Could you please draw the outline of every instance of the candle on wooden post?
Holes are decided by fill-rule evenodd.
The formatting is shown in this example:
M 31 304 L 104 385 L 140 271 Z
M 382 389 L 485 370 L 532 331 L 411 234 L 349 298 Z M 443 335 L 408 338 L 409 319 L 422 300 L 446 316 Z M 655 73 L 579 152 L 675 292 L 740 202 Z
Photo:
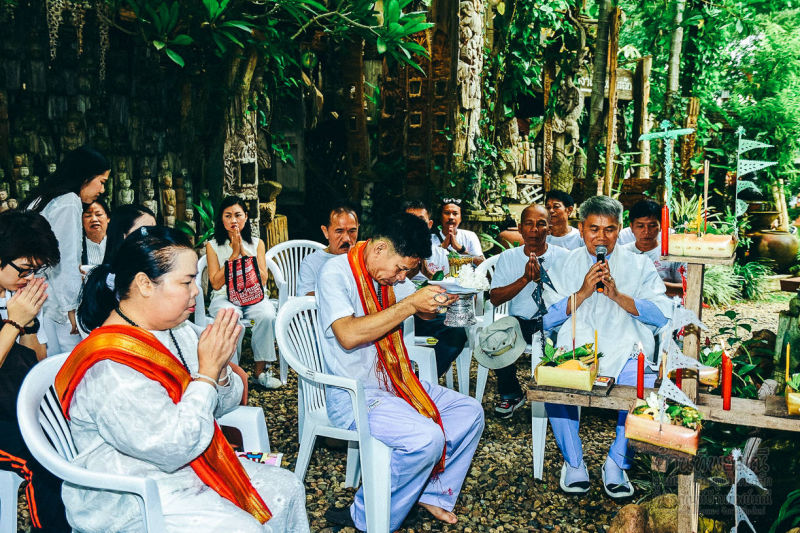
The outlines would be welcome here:
M 572 344 L 573 356 L 575 355 L 576 343 L 576 319 L 575 315 L 576 311 L 576 294 L 573 294 L 570 299 L 571 315 L 571 322 Z
M 640 341 L 638 346 L 639 350 L 637 366 L 637 399 L 644 399 L 644 379 L 645 357 L 643 351 L 643 347 Z
M 670 219 L 667 195 L 665 192 L 664 199 L 664 203 L 662 207 L 661 220 L 661 255 L 666 257 L 669 253 L 669 231 Z
M 594 362 L 595 366 L 597 366 L 597 362 L 598 346 L 597 347 L 598 341 L 598 334 L 596 328 L 594 331 Z
M 682 388 L 682 375 L 683 369 L 679 368 L 680 369 L 676 369 L 675 380 L 676 385 L 678 388 Z
M 731 406 L 732 382 L 732 360 L 727 354 L 723 345 L 722 362 L 722 386 L 723 408 L 725 411 L 730 410 Z
M 697 230 L 698 235 L 702 233 L 703 229 L 703 217 L 702 213 L 703 205 L 704 200 L 702 194 L 698 201 L 698 206 L 696 219 L 695 223 Z
M 785 372 L 785 382 L 788 384 L 790 380 L 790 345 L 787 341 L 786 349 L 786 353 Z

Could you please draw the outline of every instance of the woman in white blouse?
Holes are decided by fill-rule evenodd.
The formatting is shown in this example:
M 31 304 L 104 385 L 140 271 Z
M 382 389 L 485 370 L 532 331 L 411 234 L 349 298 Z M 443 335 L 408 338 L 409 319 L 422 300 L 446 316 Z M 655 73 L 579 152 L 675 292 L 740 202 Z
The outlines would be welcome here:
M 276 361 L 274 325 L 276 317 L 275 309 L 266 296 L 261 302 L 243 307 L 237 306 L 228 299 L 226 284 L 226 274 L 225 263 L 241 257 L 250 256 L 255 257 L 262 285 L 266 285 L 268 273 L 266 265 L 265 245 L 261 239 L 252 237 L 244 202 L 240 198 L 231 196 L 223 199 L 216 218 L 214 238 L 209 240 L 206 244 L 209 283 L 213 290 L 208 312 L 212 315 L 222 308 L 235 308 L 239 315 L 253 321 L 251 344 L 255 361 L 254 374 L 259 384 L 268 389 L 278 388 L 283 384 L 267 368 L 267 363 Z
M 78 305 L 82 281 L 80 267 L 83 238 L 82 216 L 84 204 L 92 204 L 105 189 L 104 185 L 110 174 L 110 163 L 103 155 L 91 148 L 83 146 L 67 154 L 59 165 L 58 170 L 43 183 L 36 197 L 27 208 L 43 215 L 49 222 L 58 242 L 61 261 L 57 266 L 47 272 L 47 281 L 50 288 L 50 294 L 44 305 L 42 325 L 48 340 L 48 352 L 54 354 L 71 351 L 80 340 L 75 314 Z
M 84 208 L 82 220 L 85 235 L 84 236 L 81 264 L 95 266 L 102 263 L 105 252 L 107 240 L 107 231 L 110 219 L 109 212 L 107 206 L 103 200 L 99 198 Z
M 187 319 L 193 311 L 196 294 L 197 256 L 184 235 L 170 228 L 143 226 L 131 234 L 122 244 L 111 263 L 98 266 L 88 275 L 78 315 L 81 326 L 92 334 L 71 353 L 54 382 L 66 415 L 78 453 L 73 462 L 87 469 L 112 474 L 145 476 L 157 481 L 167 532 L 271 532 L 304 533 L 308 531 L 303 483 L 290 471 L 236 457 L 214 420 L 234 408 L 241 400 L 243 381 L 228 367 L 241 327 L 234 309 L 222 310 L 200 336 Z M 142 515 L 134 496 L 108 490 L 90 490 L 65 484 L 62 494 L 71 527 L 81 531 L 142 531 Z

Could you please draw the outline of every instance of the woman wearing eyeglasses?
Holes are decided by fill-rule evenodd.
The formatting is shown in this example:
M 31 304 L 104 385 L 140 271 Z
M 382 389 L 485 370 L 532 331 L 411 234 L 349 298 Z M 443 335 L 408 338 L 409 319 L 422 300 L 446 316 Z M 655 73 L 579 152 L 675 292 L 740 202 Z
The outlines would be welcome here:
M 82 224 L 83 204 L 91 204 L 105 191 L 104 185 L 110 174 L 110 163 L 103 155 L 91 148 L 83 146 L 67 154 L 59 166 L 57 171 L 44 182 L 28 209 L 41 214 L 49 223 L 57 239 L 61 260 L 59 264 L 46 274 L 50 289 L 50 296 L 44 305 L 42 327 L 47 335 L 49 352 L 54 354 L 71 351 L 81 339 L 74 314 L 78 306 L 82 282 L 80 269 L 83 244 L 83 228 Z
M 483 252 L 479 238 L 474 232 L 459 228 L 461 220 L 461 200 L 454 198 L 443 198 L 441 209 L 441 229 L 432 235 L 432 241 L 434 245 L 440 246 L 448 251 L 455 252 L 461 255 L 469 255 L 475 258 L 474 263 L 478 264 L 484 260 Z
M 15 472 L 29 481 L 26 492 L 32 525 L 38 531 L 58 532 L 69 531 L 61 498 L 61 481 L 36 462 L 25 445 L 19 430 L 16 414 L 16 402 L 19 389 L 29 369 L 46 356 L 45 339 L 37 318 L 47 297 L 47 282 L 34 276 L 43 269 L 59 262 L 58 243 L 48 223 L 41 215 L 29 212 L 10 211 L 0 214 L 0 317 L 2 321 L 0 328 L 0 469 Z

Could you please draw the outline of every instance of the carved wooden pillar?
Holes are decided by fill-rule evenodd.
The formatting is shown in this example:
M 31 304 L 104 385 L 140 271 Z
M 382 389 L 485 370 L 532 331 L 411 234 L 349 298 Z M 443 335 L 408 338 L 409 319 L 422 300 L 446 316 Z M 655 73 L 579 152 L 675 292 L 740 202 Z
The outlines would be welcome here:
M 475 147 L 474 140 L 480 133 L 479 123 L 481 112 L 481 74 L 483 67 L 483 48 L 484 44 L 483 17 L 486 7 L 484 0 L 461 0 L 459 4 L 459 52 L 456 78 L 458 85 L 458 96 L 459 104 L 455 114 L 455 118 L 464 117 L 456 122 L 458 126 L 455 130 L 453 152 L 460 155 L 462 161 L 468 160 Z
M 548 192 L 551 188 L 552 164 L 554 147 L 553 128 L 553 118 L 548 116 L 543 127 L 543 158 L 542 171 L 544 192 Z M 555 66 L 553 62 L 547 62 L 543 74 L 544 78 L 543 82 L 544 104 L 544 108 L 547 109 L 549 104 L 552 83 L 555 77 Z
M 696 140 L 696 132 L 688 135 L 682 136 L 680 140 L 681 144 L 680 149 L 681 173 L 682 177 L 687 180 L 692 179 L 691 157 L 693 156 Z M 699 112 L 699 98 L 695 97 L 690 97 L 687 107 L 687 114 L 684 127 L 688 128 L 692 128 L 696 130 Z
M 598 194 L 610 195 L 614 179 L 614 142 L 616 138 L 617 86 L 617 58 L 619 43 L 620 8 L 616 7 L 610 12 L 609 23 L 608 58 L 608 89 L 606 145 L 606 164 L 603 182 L 604 186 L 602 192 L 598 186 Z
M 347 152 L 346 157 L 348 169 L 348 175 L 352 178 L 357 177 L 369 168 L 369 146 L 364 105 L 363 60 L 364 46 L 362 41 L 358 41 L 344 44 L 342 52 L 342 80 L 345 93 L 342 103 L 343 116 L 347 138 Z M 360 182 L 351 179 L 350 183 L 352 187 L 350 194 L 352 201 L 360 198 Z
M 640 59 L 637 63 L 633 82 L 634 92 L 633 140 L 639 151 L 638 161 L 639 165 L 636 169 L 636 179 L 648 179 L 650 175 L 650 143 L 646 141 L 639 142 L 640 135 L 650 132 L 650 122 L 648 112 L 650 89 L 650 73 L 652 65 L 652 56 L 647 56 Z

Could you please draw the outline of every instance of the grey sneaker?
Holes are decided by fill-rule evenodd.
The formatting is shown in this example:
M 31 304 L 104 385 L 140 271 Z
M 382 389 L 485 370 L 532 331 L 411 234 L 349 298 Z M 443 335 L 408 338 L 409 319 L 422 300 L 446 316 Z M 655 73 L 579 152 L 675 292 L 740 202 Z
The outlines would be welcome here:
M 260 385 L 267 389 L 277 389 L 281 387 L 282 383 L 279 379 L 274 377 L 271 370 L 262 373 L 258 376 L 257 380 Z

